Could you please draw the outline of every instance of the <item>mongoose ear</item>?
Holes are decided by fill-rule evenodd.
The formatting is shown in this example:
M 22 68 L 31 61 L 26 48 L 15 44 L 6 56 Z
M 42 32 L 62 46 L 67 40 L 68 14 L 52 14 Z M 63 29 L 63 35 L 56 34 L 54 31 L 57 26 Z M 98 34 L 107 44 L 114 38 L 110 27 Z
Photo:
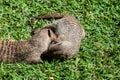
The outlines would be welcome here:
M 39 32 L 41 30 L 39 29 L 35 29 L 37 30 L 32 30 L 31 35 L 32 36 Z

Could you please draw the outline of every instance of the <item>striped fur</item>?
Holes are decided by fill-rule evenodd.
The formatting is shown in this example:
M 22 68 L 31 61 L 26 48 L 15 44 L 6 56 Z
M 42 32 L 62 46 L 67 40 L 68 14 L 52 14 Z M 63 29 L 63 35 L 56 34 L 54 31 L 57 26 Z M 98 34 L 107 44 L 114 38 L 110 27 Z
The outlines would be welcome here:
M 24 54 L 26 52 L 28 52 L 32 49 L 27 49 L 31 46 L 29 46 L 27 41 L 1 41 L 0 44 L 0 62 L 5 62 L 12 63 L 17 61 L 17 62 L 21 59 L 17 59 L 17 57 L 20 58 L 17 56 Z M 25 55 L 21 56 L 24 57 L 24 56 Z

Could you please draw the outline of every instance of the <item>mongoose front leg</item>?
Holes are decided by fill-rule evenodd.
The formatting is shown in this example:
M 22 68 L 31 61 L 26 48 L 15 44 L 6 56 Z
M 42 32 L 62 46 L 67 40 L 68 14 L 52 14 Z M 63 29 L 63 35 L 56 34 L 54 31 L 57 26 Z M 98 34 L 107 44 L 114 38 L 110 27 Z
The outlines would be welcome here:
M 26 62 L 31 64 L 32 63 L 39 63 L 41 60 L 40 55 L 41 57 L 41 53 L 38 51 L 34 50 L 30 55 L 28 55 L 27 59 L 26 57 Z
M 50 51 L 56 51 L 61 49 L 62 41 L 60 42 L 55 42 L 54 44 L 54 42 L 50 44 L 49 48 L 47 49 Z
M 68 51 L 72 49 L 72 46 L 71 42 L 67 41 L 60 41 L 60 42 L 53 44 L 55 43 L 51 44 L 50 45 L 48 49 L 49 55 L 51 55 L 52 57 L 52 55 L 56 58 L 67 58 L 71 57 L 71 56 L 73 52 Z

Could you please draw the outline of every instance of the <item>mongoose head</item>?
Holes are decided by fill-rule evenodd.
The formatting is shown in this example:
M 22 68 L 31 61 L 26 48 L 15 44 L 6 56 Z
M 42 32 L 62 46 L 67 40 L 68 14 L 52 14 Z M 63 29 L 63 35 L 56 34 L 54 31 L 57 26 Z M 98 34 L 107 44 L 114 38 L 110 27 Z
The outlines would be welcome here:
M 53 41 L 57 39 L 57 37 L 51 29 L 47 28 L 40 28 L 35 30 L 34 29 L 31 40 L 30 42 L 34 44 L 32 45 L 42 46 L 43 45 L 47 46 L 48 45 Z

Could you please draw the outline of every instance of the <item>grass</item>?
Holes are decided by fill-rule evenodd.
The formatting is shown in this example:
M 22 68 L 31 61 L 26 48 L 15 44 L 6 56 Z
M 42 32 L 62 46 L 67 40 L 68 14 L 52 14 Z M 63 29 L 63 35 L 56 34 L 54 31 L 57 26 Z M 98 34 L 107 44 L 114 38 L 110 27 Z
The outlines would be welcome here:
M 36 80 L 38 79 L 43 80 L 49 80 L 53 78 L 55 80 L 119 80 L 120 78 L 120 1 L 118 0 L 0 0 L 0 40 L 26 40 L 30 38 L 30 28 L 26 23 L 26 22 L 30 17 L 34 15 L 38 15 L 54 13 L 63 13 L 74 14 L 80 22 L 83 25 L 86 32 L 86 36 L 81 45 L 80 50 L 76 58 L 75 58 L 61 62 L 57 61 L 52 61 L 54 62 L 48 63 L 47 61 L 43 61 L 42 63 L 35 65 L 29 65 L 24 63 L 10 64 L 1 63 L 0 66 L 0 76 L 1 80 L 7 80 L 11 79 L 16 80 L 27 80 L 31 79 Z M 45 21 L 41 21 L 34 27 L 36 28 L 40 27 L 51 22 L 46 20 Z

